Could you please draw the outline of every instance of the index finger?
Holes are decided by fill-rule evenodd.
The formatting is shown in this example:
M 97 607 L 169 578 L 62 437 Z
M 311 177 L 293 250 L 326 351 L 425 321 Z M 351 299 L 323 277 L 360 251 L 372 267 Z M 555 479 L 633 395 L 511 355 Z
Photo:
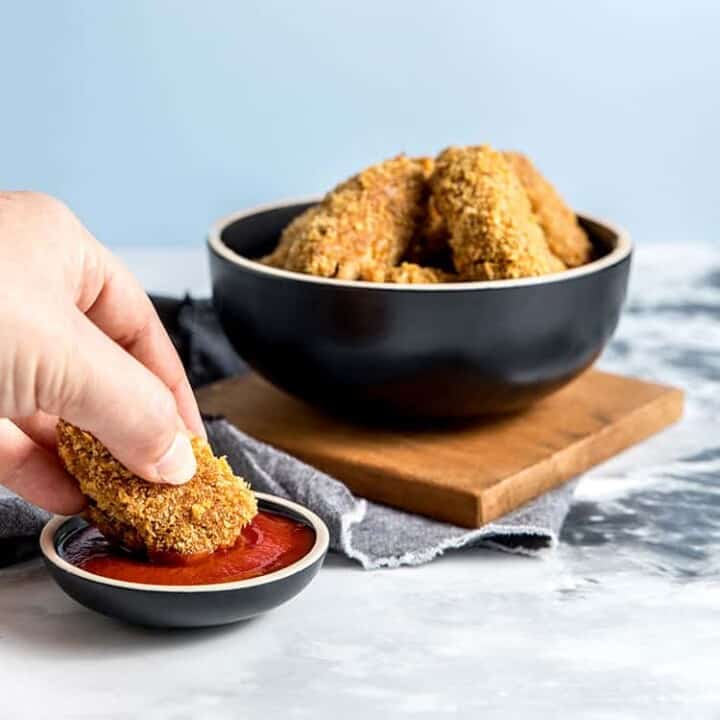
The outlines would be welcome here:
M 102 281 L 98 291 L 79 294 L 79 303 L 87 306 L 79 308 L 97 327 L 145 366 L 169 388 L 175 398 L 179 414 L 189 429 L 196 434 L 206 438 L 206 433 L 194 395 L 181 361 L 147 294 L 123 264 L 93 238 L 94 250 L 100 254 Z

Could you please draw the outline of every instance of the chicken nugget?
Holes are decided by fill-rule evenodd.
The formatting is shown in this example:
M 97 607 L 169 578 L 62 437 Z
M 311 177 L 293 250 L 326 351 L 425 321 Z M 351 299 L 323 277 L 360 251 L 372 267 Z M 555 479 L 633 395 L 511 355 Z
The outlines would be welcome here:
M 534 214 L 527 194 L 508 161 L 488 145 L 467 147 L 451 147 L 442 152 L 438 158 L 432 180 L 433 198 L 449 229 L 454 265 L 463 280 L 487 280 L 535 276 L 565 270 L 565 264 L 551 253 L 542 230 Z
M 546 240 L 552 253 L 565 263 L 568 267 L 575 267 L 590 261 L 592 257 L 592 245 L 583 229 L 579 225 L 575 213 L 566 204 L 553 185 L 541 174 L 528 157 L 518 152 L 502 152 L 505 159 L 509 162 L 526 191 L 530 200 L 533 210 L 545 234 Z
M 152 559 L 167 561 L 198 559 L 219 549 L 234 546 L 243 528 L 257 515 L 257 499 L 244 480 L 234 475 L 225 457 L 216 458 L 207 442 L 199 437 L 192 437 L 192 445 L 197 463 L 197 473 L 188 483 L 178 486 L 149 482 L 137 477 L 116 460 L 94 436 L 60 419 L 57 428 L 58 452 L 68 472 L 75 477 L 88 500 L 87 518 L 109 539 L 130 550 L 145 553 Z
M 424 207 L 428 192 L 427 177 L 432 169 L 432 160 L 426 158 L 414 159 L 401 155 L 368 168 L 339 185 L 320 202 L 297 217 L 285 228 L 275 251 L 261 260 L 268 265 L 324 277 L 352 280 L 382 280 L 387 268 L 397 264 L 417 232 L 424 215 Z

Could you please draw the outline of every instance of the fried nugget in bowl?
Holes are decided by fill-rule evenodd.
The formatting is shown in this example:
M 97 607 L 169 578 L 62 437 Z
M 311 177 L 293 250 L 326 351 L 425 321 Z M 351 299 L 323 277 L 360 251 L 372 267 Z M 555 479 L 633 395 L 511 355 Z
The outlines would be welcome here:
M 538 221 L 544 232 L 549 249 L 557 257 L 568 267 L 577 267 L 591 261 L 593 252 L 592 245 L 586 233 L 580 225 L 574 212 L 563 200 L 555 188 L 538 170 L 528 157 L 518 152 L 505 151 L 501 154 L 511 166 L 526 192 Z
M 349 280 L 384 281 L 388 269 L 397 264 L 418 232 L 424 217 L 427 189 L 427 179 L 433 168 L 432 160 L 427 158 L 414 159 L 402 155 L 367 168 L 339 185 L 325 196 L 321 202 L 295 218 L 283 231 L 277 248 L 261 261 L 271 266 L 314 275 Z
M 165 562 L 188 562 L 198 560 L 219 549 L 230 547 L 236 542 L 242 530 L 257 514 L 257 503 L 253 493 L 243 479 L 235 476 L 225 458 L 216 458 L 207 442 L 197 436 L 191 439 L 197 463 L 197 473 L 188 483 L 178 486 L 148 482 L 134 475 L 115 459 L 103 445 L 89 433 L 60 419 L 57 429 L 58 452 L 68 472 L 77 479 L 81 489 L 88 499 L 87 517 L 109 539 L 133 551 L 145 553 L 153 560 Z
M 552 253 L 526 191 L 512 166 L 501 154 L 487 145 L 449 148 L 438 156 L 432 178 L 432 197 L 448 228 L 455 267 L 463 280 L 486 280 L 509 279 L 544 275 L 565 270 L 567 266 Z

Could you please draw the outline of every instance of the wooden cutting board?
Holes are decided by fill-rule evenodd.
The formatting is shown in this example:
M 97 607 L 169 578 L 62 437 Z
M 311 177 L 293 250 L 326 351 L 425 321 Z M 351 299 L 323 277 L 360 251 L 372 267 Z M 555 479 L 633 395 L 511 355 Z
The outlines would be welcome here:
M 428 430 L 391 430 L 359 426 L 322 412 L 279 391 L 253 373 L 225 380 L 199 390 L 199 402 L 203 412 L 223 415 L 247 433 L 300 458 L 346 483 L 355 493 L 369 499 L 467 527 L 478 527 L 499 517 L 675 422 L 682 413 L 683 393 L 674 388 L 592 370 L 521 415 L 477 421 L 469 426 Z

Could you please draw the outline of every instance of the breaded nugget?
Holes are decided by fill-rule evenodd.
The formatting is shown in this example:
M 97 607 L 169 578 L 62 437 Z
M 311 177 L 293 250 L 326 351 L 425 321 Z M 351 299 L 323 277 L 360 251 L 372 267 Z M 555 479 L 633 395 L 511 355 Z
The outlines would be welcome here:
M 271 266 L 330 278 L 370 280 L 383 280 L 386 269 L 398 263 L 416 234 L 424 216 L 424 207 L 428 191 L 427 177 L 433 169 L 431 159 L 411 159 L 401 155 L 368 168 L 336 187 L 322 201 L 293 220 L 284 230 L 276 251 L 261 260 Z
M 554 187 L 538 170 L 526 156 L 518 152 L 506 152 L 501 153 L 511 165 L 527 193 L 534 212 L 545 234 L 546 240 L 552 253 L 565 263 L 568 267 L 575 267 L 590 261 L 592 257 L 592 246 L 585 232 L 579 225 L 575 213 L 565 203 Z
M 215 458 L 207 442 L 197 436 L 191 440 L 197 463 L 197 473 L 187 484 L 176 486 L 148 482 L 134 475 L 115 459 L 94 436 L 60 419 L 57 428 L 58 452 L 69 473 L 76 478 L 82 491 L 88 498 L 87 518 L 109 539 L 131 550 L 145 552 L 153 559 L 180 559 L 204 556 L 216 550 L 234 545 L 243 529 L 257 513 L 257 499 L 243 479 L 235 476 L 225 458 Z
M 500 153 L 485 145 L 461 148 L 451 147 L 442 152 L 437 159 L 432 181 L 432 194 L 438 210 L 447 223 L 455 267 L 463 280 L 488 280 L 542 275 L 563 270 L 566 266 L 550 252 L 542 229 L 533 213 L 528 196 L 511 166 Z
M 387 270 L 384 278 L 384 282 L 411 284 L 452 282 L 458 280 L 457 276 L 437 268 L 422 266 L 414 263 L 404 262 L 399 265 Z

